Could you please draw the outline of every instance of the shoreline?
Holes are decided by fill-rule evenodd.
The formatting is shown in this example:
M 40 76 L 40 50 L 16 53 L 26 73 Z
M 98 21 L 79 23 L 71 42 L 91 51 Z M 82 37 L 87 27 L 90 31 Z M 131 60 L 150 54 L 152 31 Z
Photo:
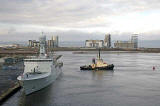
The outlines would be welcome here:
M 8 56 L 12 56 L 16 55 L 21 56 L 34 55 L 38 55 L 38 50 L 39 52 L 38 48 L 31 48 L 27 47 L 23 47 L 21 48 L 0 48 L 0 55 L 1 57 Z M 133 49 L 117 48 L 101 48 L 101 51 L 117 53 L 160 53 L 160 48 L 141 48 Z M 76 47 L 60 47 L 56 48 L 49 49 L 46 51 L 66 51 L 81 52 L 88 51 L 86 52 L 93 51 L 98 51 L 98 48 L 92 48 Z
M 1 105 L 8 99 L 12 96 L 18 91 L 22 88 L 21 87 L 17 81 L 14 86 L 9 88 L 3 92 L 0 96 L 0 105 Z
M 16 70 L 8 69 L 3 69 L 1 66 L 0 71 L 0 78 L 1 82 L 0 83 L 0 105 L 4 103 L 6 101 L 13 95 L 18 91 L 22 88 L 21 87 L 18 82 L 17 79 L 18 75 L 22 75 L 21 74 L 23 71 L 23 62 L 17 62 L 16 64 L 4 65 L 6 66 L 10 66 L 17 67 L 17 69 Z

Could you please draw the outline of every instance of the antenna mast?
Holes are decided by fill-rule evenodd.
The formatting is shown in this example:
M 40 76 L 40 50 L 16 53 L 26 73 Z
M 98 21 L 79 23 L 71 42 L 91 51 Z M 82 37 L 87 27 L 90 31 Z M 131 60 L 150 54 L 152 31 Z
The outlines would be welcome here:
M 100 58 L 100 47 L 99 49 L 99 60 Z

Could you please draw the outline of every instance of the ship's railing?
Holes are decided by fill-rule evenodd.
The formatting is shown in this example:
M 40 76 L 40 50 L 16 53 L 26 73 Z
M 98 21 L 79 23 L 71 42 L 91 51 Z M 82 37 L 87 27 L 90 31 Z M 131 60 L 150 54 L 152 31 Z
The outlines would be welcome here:
M 48 59 L 25 59 L 24 62 L 52 62 L 54 60 Z
M 46 72 L 28 72 L 26 73 L 22 75 L 21 74 L 21 78 L 25 79 L 29 79 L 35 77 L 37 77 L 45 73 L 48 73 Z

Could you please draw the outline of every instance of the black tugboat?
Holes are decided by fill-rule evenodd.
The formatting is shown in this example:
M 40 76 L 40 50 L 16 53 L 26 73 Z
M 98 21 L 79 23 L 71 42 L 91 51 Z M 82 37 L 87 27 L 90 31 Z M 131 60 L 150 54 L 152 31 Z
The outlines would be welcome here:
M 92 64 L 87 66 L 88 65 L 82 66 L 81 65 L 80 70 L 113 70 L 114 69 L 114 65 L 112 64 L 108 64 L 104 62 L 103 63 L 103 59 L 101 59 L 100 54 L 100 48 L 99 51 L 99 55 L 98 55 L 96 60 L 94 59 L 92 59 Z

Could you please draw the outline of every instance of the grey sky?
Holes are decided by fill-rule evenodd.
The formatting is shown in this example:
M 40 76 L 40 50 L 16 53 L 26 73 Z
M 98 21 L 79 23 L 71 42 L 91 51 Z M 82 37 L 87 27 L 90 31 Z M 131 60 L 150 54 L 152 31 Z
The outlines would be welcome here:
M 114 40 L 121 39 L 127 39 L 134 33 L 138 33 L 140 39 L 160 39 L 159 35 L 160 33 L 160 1 L 158 0 L 0 0 L 0 40 L 23 40 L 35 38 L 39 35 L 42 30 L 50 35 L 55 34 L 61 35 L 63 41 L 68 40 L 75 40 L 75 41 L 87 39 L 92 39 L 92 37 L 98 39 L 103 37 L 105 33 L 111 33 Z

